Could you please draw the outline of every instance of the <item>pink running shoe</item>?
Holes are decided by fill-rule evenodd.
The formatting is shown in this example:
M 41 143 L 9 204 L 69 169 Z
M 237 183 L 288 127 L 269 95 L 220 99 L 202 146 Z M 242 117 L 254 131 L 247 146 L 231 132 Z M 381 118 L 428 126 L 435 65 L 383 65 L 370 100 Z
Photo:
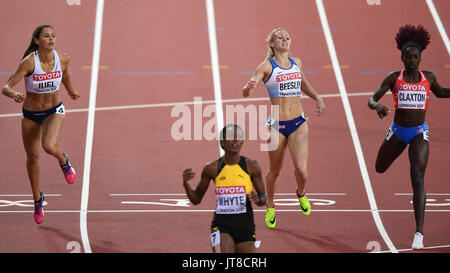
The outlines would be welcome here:
M 41 199 L 37 202 L 34 202 L 34 217 L 36 224 L 40 224 L 43 222 L 44 218 L 44 214 L 43 205 L 45 198 L 44 193 L 42 192 L 40 192 Z
M 63 173 L 68 184 L 72 184 L 75 182 L 76 174 L 75 170 L 74 169 L 70 163 L 68 157 L 64 152 L 63 155 L 66 159 L 66 164 L 63 166 L 61 166 Z

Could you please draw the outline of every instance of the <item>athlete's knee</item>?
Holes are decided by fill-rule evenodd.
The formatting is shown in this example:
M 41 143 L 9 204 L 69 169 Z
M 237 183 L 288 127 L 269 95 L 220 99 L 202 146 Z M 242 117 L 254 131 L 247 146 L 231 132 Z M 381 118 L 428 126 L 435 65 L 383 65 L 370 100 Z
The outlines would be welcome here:
M 413 188 L 414 189 L 420 189 L 424 188 L 424 181 L 425 171 L 421 169 L 412 169 L 411 172 L 411 180 Z
M 267 176 L 266 178 L 275 180 L 279 177 L 281 170 L 277 168 L 275 169 L 269 169 L 268 173 L 267 171 Z
M 411 175 L 412 177 L 423 178 L 425 174 L 425 172 L 424 168 L 415 168 L 411 170 Z
M 27 165 L 33 165 L 38 164 L 39 159 L 39 155 L 37 154 L 27 154 Z
M 298 161 L 294 161 L 295 173 L 300 176 L 306 179 L 308 175 L 307 166 L 307 161 L 305 160 L 296 160 Z
M 58 151 L 57 141 L 47 141 L 43 142 L 43 148 L 46 153 L 53 155 L 55 155 Z
M 303 178 L 305 180 L 306 180 L 308 176 L 308 172 L 306 168 L 307 167 L 296 167 L 295 169 L 295 173 L 299 176 Z

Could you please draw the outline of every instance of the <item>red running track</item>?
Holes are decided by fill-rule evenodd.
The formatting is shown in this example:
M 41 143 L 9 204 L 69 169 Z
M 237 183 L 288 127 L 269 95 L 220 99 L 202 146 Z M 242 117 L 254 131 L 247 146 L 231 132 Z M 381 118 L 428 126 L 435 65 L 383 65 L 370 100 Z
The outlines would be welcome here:
M 88 243 L 92 252 L 209 252 L 209 227 L 215 203 L 211 186 L 202 203 L 195 207 L 188 202 L 181 185 L 181 171 L 190 166 L 197 172 L 197 180 L 205 163 L 220 156 L 216 140 L 174 140 L 171 128 L 179 118 L 173 114 L 175 103 L 185 102 L 191 114 L 209 109 L 215 104 L 205 1 L 155 1 L 135 0 L 130 1 L 106 1 L 104 9 L 92 154 L 91 159 L 87 222 Z M 287 154 L 280 179 L 277 200 L 277 230 L 266 229 L 264 222 L 264 209 L 254 206 L 257 239 L 262 241 L 260 252 L 369 252 L 371 244 L 379 245 L 379 251 L 389 251 L 374 221 L 366 192 L 315 1 L 260 1 L 214 0 L 215 19 L 223 105 L 263 108 L 269 104 L 262 86 L 246 101 L 241 96 L 241 89 L 265 55 L 265 35 L 278 25 L 287 28 L 293 38 L 292 55 L 302 58 L 308 80 L 325 99 L 327 111 L 323 117 L 315 117 L 313 100 L 303 99 L 305 111 L 309 117 L 310 135 L 309 179 L 307 189 L 313 208 L 312 214 L 307 217 L 300 213 L 293 193 L 295 189 L 292 162 Z M 80 206 L 83 178 L 96 6 L 94 1 L 82 1 L 80 6 L 70 6 L 63 1 L 52 5 L 44 23 L 40 15 L 27 8 L 31 4 L 31 0 L 18 3 L 8 2 L 0 13 L 14 28 L 1 25 L 2 30 L 10 39 L 3 44 L 0 81 L 4 82 L 15 69 L 34 28 L 39 24 L 50 23 L 55 26 L 59 49 L 70 54 L 72 78 L 83 98 L 74 103 L 64 93 L 63 100 L 69 111 L 61 137 L 61 146 L 70 155 L 78 176 L 76 184 L 68 187 L 65 183 L 55 161 L 43 152 L 41 158 L 41 187 L 47 195 L 46 218 L 42 226 L 35 225 L 32 216 L 31 198 L 20 131 L 20 106 L 2 96 L 0 117 L 1 135 L 0 223 L 1 237 L 0 252 L 55 252 L 86 251 L 80 229 Z M 392 118 L 382 121 L 366 106 L 368 98 L 389 71 L 402 68 L 393 38 L 399 26 L 407 23 L 422 24 L 431 31 L 432 43 L 423 55 L 422 69 L 434 70 L 442 86 L 448 86 L 450 62 L 440 35 L 424 1 L 381 1 L 380 6 L 369 6 L 366 1 L 350 0 L 344 6 L 340 0 L 325 0 L 324 4 L 350 103 L 381 221 L 396 250 L 409 251 L 414 229 L 407 155 L 403 154 L 386 174 L 376 174 L 373 167 L 377 151 Z M 422 252 L 450 252 L 450 198 L 448 159 L 450 129 L 445 122 L 449 102 L 431 97 L 427 120 L 431 135 L 430 156 L 426 176 L 428 200 L 425 224 L 425 246 L 433 247 Z M 267 153 L 260 151 L 262 140 L 246 140 L 242 154 L 258 160 L 265 172 L 268 167 Z M 450 7 L 446 0 L 434 0 L 442 21 L 448 30 L 450 18 L 443 12 Z M 204 126 L 215 117 L 204 116 L 201 120 Z M 193 106 L 194 97 L 200 97 L 204 104 Z M 407 2 L 410 8 L 403 12 L 397 12 Z M 387 94 L 383 102 L 390 106 L 391 100 Z M 194 127 L 193 123 L 189 136 L 194 139 Z M 17 90 L 23 91 L 23 84 L 19 83 Z

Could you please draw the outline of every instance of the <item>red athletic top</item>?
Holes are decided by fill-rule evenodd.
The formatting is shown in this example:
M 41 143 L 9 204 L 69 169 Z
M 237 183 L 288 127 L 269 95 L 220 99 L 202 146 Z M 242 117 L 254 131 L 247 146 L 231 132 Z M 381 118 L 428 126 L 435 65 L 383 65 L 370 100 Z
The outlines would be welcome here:
M 430 84 L 423 73 L 420 70 L 421 80 L 419 83 L 408 83 L 404 80 L 403 75 L 403 69 L 400 74 L 395 83 L 394 87 L 392 91 L 394 101 L 394 105 L 395 109 L 416 109 L 427 110 L 429 94 L 430 92 Z

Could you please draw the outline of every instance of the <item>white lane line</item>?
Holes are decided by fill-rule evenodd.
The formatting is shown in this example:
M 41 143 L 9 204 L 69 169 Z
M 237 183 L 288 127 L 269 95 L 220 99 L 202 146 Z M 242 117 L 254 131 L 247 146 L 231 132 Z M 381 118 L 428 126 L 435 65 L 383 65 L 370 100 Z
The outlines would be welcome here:
M 445 196 L 450 195 L 450 193 L 426 193 L 427 196 Z M 394 193 L 394 195 L 399 196 L 411 196 L 414 194 L 412 193 Z
M 186 194 L 184 193 L 148 193 L 120 193 L 118 194 L 110 194 L 110 196 L 186 196 Z
M 216 110 L 217 129 L 218 135 L 224 126 L 221 87 L 218 51 L 216 33 L 215 18 L 214 11 L 214 7 L 213 0 L 205 0 L 206 2 L 207 19 L 211 59 L 212 72 L 214 89 L 215 102 Z M 218 141 L 220 155 L 221 157 L 224 153 L 220 147 L 220 142 Z M 220 139 L 219 135 L 217 139 Z
M 139 109 L 149 108 L 166 107 L 172 107 L 178 105 L 193 105 L 199 103 L 203 105 L 211 104 L 215 104 L 217 100 L 203 100 L 201 101 L 188 101 L 184 102 L 162 103 L 148 104 L 130 105 L 114 106 L 100 107 L 96 107 L 94 111 L 109 111 L 116 110 Z M 225 99 L 222 100 L 223 103 L 234 103 L 239 102 L 246 103 L 244 102 L 263 101 L 267 101 L 271 100 L 267 97 L 256 97 L 254 98 L 247 98 Z M 373 94 L 373 92 L 359 92 L 355 93 L 349 93 L 348 96 L 369 96 Z M 87 108 L 80 108 L 76 109 L 67 109 L 66 112 L 68 113 L 83 112 L 87 112 L 90 110 Z M 9 114 L 0 114 L 0 118 L 15 117 L 21 116 L 23 113 L 13 113 Z M 322 94 L 321 97 L 324 98 L 334 98 L 342 96 L 338 93 L 332 93 L 328 94 Z M 300 99 L 310 99 L 308 96 L 304 96 Z
M 110 196 L 186 196 L 186 194 L 184 193 L 118 193 L 114 194 L 110 194 Z M 328 195 L 332 196 L 333 195 L 340 196 L 344 196 L 347 194 L 345 193 L 308 193 L 308 195 Z M 275 193 L 275 195 L 290 195 L 294 196 L 296 194 L 294 193 Z
M 185 213 L 206 212 L 215 212 L 215 209 L 154 209 L 138 209 L 132 210 L 126 209 L 122 209 L 116 210 L 110 209 L 108 210 L 88 210 L 87 213 L 149 213 L 172 212 Z M 312 209 L 312 211 L 317 212 L 352 212 L 359 213 L 361 212 L 370 213 L 374 212 L 370 209 Z M 81 210 L 45 210 L 45 213 L 81 213 Z M 3 213 L 34 213 L 34 210 L 0 210 L 0 214 Z M 379 210 L 380 212 L 389 213 L 414 213 L 414 210 L 410 209 L 405 210 Z M 439 210 L 433 209 L 431 210 L 425 210 L 425 212 L 430 213 L 450 213 L 450 210 Z M 277 209 L 277 212 L 293 212 L 300 213 L 299 209 Z M 267 211 L 264 209 L 254 209 L 253 212 L 259 212 L 264 213 Z
M 449 55 L 450 55 L 450 43 L 449 38 L 442 22 L 435 6 L 433 2 L 433 0 L 426 0 L 427 5 L 434 20 L 438 30 L 446 48 Z
M 386 244 L 392 252 L 397 252 L 384 227 L 379 214 L 367 169 L 358 135 L 346 89 L 340 67 L 336 51 L 330 29 L 324 6 L 322 0 L 316 0 L 316 4 L 319 14 L 322 26 L 332 62 L 333 67 L 344 108 L 347 120 L 351 134 L 360 169 L 371 209 L 374 220 L 379 232 Z
M 88 117 L 87 128 L 85 153 L 83 179 L 80 215 L 80 227 L 81 237 L 85 253 L 92 253 L 89 240 L 87 226 L 88 198 L 89 200 L 90 173 L 93 141 L 95 113 L 97 90 L 99 66 L 100 57 L 101 41 L 102 27 L 104 4 L 104 0 L 97 0 L 94 37 L 93 54 L 91 75 L 90 90 Z
M 31 197 L 34 195 L 30 194 L 0 194 L 0 197 Z M 45 197 L 59 197 L 62 195 L 60 194 L 49 194 L 45 193 Z
M 449 248 L 450 248 L 450 245 L 442 245 L 438 246 L 434 246 L 424 247 L 423 250 L 432 249 Z M 400 252 L 413 251 L 416 253 L 420 253 L 420 250 L 414 250 L 411 248 L 409 249 L 401 249 L 397 250 Z M 375 251 L 371 253 L 388 253 L 391 251 Z

